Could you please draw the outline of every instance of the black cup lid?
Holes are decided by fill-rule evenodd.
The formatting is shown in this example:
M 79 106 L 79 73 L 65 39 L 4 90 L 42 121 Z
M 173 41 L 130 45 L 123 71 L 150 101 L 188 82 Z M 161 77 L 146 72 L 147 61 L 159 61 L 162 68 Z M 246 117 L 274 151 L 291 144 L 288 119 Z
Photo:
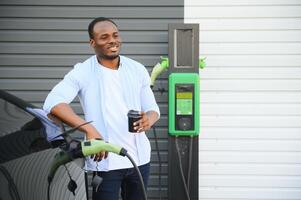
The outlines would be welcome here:
M 140 117 L 141 116 L 140 111 L 132 110 L 130 110 L 127 115 L 129 116 L 127 117 Z

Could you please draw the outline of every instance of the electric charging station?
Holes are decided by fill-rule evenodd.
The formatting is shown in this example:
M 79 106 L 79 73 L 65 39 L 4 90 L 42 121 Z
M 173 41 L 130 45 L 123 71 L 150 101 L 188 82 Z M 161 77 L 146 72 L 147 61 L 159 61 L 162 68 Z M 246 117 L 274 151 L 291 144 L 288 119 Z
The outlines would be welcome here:
M 172 73 L 169 77 L 169 135 L 186 136 L 194 136 L 199 134 L 199 75 L 195 73 Z
M 171 200 L 198 200 L 198 145 L 199 123 L 199 24 L 169 24 L 169 66 L 168 70 L 169 74 L 168 83 L 169 94 L 168 105 L 168 129 L 169 133 L 168 164 L 168 198 Z

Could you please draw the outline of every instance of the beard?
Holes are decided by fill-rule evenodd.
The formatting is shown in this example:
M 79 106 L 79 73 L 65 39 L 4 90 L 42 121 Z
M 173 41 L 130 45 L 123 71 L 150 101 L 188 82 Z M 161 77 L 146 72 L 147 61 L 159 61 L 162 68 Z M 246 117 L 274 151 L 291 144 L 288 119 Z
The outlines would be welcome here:
M 119 54 L 113 55 L 108 55 L 102 54 L 104 55 L 100 55 L 100 58 L 107 60 L 113 60 L 119 57 Z
M 113 60 L 119 57 L 119 51 L 114 53 L 110 52 L 113 54 L 109 54 L 109 52 L 103 51 L 99 49 L 95 49 L 95 52 L 98 58 L 99 57 L 100 59 L 109 60 Z

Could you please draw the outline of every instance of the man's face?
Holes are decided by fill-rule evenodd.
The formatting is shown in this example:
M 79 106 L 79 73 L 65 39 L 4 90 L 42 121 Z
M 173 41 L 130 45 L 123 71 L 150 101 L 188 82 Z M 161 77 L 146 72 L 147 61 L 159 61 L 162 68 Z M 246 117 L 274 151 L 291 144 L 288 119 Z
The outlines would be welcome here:
M 119 55 L 120 50 L 121 46 L 121 39 L 119 35 L 119 31 L 115 25 L 108 21 L 103 21 L 95 24 L 93 31 L 93 38 L 89 40 L 92 47 L 93 47 L 98 57 L 109 60 L 112 60 L 118 57 Z

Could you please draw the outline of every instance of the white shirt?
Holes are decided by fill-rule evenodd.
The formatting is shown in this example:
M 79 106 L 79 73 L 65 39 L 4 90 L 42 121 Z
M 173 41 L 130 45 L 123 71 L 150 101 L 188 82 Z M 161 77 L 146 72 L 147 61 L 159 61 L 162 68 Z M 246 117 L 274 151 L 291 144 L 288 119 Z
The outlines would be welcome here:
M 130 110 L 140 110 L 146 112 L 151 110 L 157 112 L 160 116 L 159 108 L 155 100 L 154 95 L 150 88 L 150 79 L 147 71 L 145 67 L 139 63 L 127 57 L 120 56 L 120 65 L 117 71 L 105 68 L 98 63 L 96 56 L 92 56 L 84 62 L 76 64 L 73 69 L 68 73 L 60 83 L 56 85 L 46 98 L 43 109 L 49 112 L 56 105 L 60 103 L 69 103 L 78 95 L 84 112 L 86 121 L 93 121 L 92 123 L 101 134 L 104 140 L 110 143 L 118 145 L 125 148 L 133 158 L 138 166 L 149 162 L 151 150 L 149 140 L 144 133 L 135 134 L 128 132 L 127 118 L 126 113 Z M 108 170 L 128 168 L 132 167 L 131 163 L 125 158 L 109 152 L 109 157 L 101 161 L 97 164 L 90 159 L 86 163 L 87 170 L 109 171 Z M 112 78 L 115 80 L 108 80 Z

